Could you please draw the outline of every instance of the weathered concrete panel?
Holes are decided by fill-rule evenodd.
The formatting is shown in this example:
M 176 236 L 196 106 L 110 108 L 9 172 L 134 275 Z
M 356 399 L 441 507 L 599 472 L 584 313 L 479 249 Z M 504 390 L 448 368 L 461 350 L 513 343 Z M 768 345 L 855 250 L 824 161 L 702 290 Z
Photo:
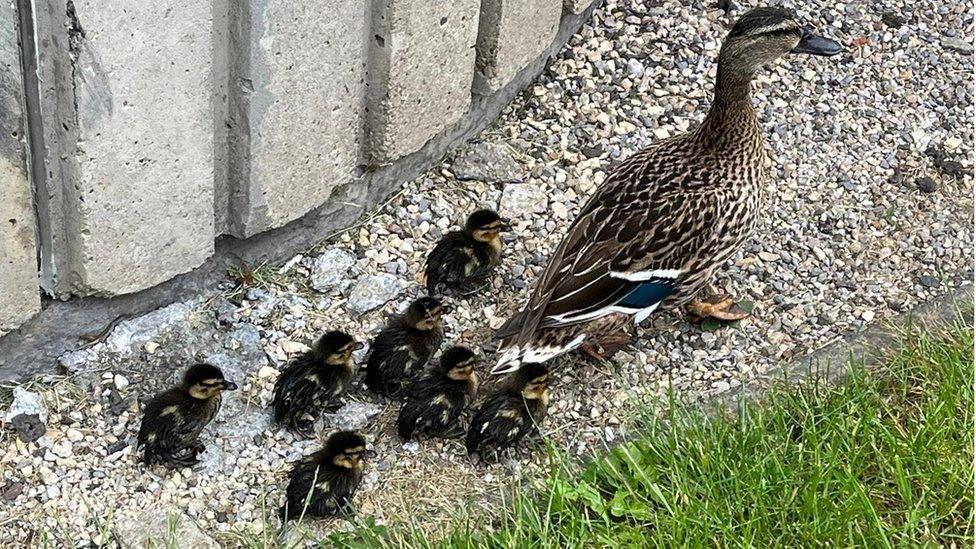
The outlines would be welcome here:
M 480 0 L 375 0 L 372 12 L 372 37 L 369 41 L 369 59 L 368 94 L 369 124 L 367 128 L 369 150 L 368 159 L 372 165 L 383 164 L 418 150 L 432 137 L 459 120 L 469 109 L 474 70 Z
M 566 10 L 574 14 L 578 14 L 582 12 L 586 9 L 592 4 L 594 0 L 563 0 L 563 4 Z
M 127 293 L 147 288 L 199 266 L 213 252 L 214 230 L 213 189 L 212 24 L 211 3 L 191 0 L 122 0 L 109 4 L 95 0 L 80 0 L 63 3 L 48 1 L 39 19 L 38 36 L 42 37 L 40 59 L 42 76 L 50 77 L 40 95 L 48 151 L 49 185 L 53 208 L 48 221 L 53 225 L 55 266 L 46 281 L 57 294 L 104 295 Z
M 563 4 L 558 0 L 484 0 L 482 4 L 477 45 L 477 68 L 483 79 L 478 87 L 479 93 L 494 92 L 508 83 L 530 60 L 534 59 L 552 43 L 559 28 Z
M 293 221 L 328 200 L 336 186 L 348 184 L 357 176 L 362 141 L 365 83 L 366 4 L 361 0 L 334 0 L 325 10 L 321 4 L 286 0 L 252 0 L 249 4 L 234 4 L 230 18 L 232 22 L 230 55 L 244 57 L 231 60 L 230 110 L 231 128 L 229 201 L 231 214 L 230 231 L 237 236 L 247 236 Z
M 35 242 L 35 225 L 26 165 L 24 100 L 19 52 L 18 18 L 14 4 L 8 0 L 1 0 L 0 5 L 0 336 L 14 329 L 38 311 L 40 303 Z

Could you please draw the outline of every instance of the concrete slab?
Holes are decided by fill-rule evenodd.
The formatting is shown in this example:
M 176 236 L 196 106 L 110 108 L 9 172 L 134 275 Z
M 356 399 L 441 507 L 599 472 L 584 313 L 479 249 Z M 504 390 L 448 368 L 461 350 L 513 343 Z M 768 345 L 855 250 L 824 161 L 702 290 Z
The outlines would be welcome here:
M 368 148 L 367 160 L 372 166 L 381 165 L 418 150 L 434 136 L 459 121 L 469 108 L 474 70 L 480 0 L 376 0 L 372 12 L 372 37 L 368 42 L 369 53 L 367 102 L 369 115 L 367 128 Z
M 79 0 L 62 3 L 50 1 L 38 7 L 38 30 L 43 88 L 40 101 L 45 132 L 51 212 L 45 222 L 52 227 L 52 266 L 45 270 L 45 285 L 57 295 L 116 295 L 142 290 L 197 267 L 212 254 L 214 235 L 211 4 L 187 0 L 101 2 L 96 0 Z
M 477 86 L 479 93 L 491 93 L 506 85 L 531 60 L 535 58 L 552 43 L 559 28 L 563 5 L 559 0 L 483 0 L 481 9 L 477 46 L 477 68 L 482 79 L 481 85 Z
M 357 177 L 363 130 L 365 82 L 366 4 L 360 0 L 336 0 L 326 9 L 314 3 L 279 0 L 255 0 L 241 4 L 231 3 L 230 51 L 232 56 L 230 67 L 230 157 L 228 209 L 230 213 L 227 232 L 243 238 L 296 219 L 328 200 L 337 186 L 349 184 Z
M 40 309 L 40 299 L 35 242 L 35 222 L 27 171 L 25 137 L 26 128 L 20 58 L 18 19 L 15 5 L 8 0 L 0 1 L 0 336 L 16 328 Z

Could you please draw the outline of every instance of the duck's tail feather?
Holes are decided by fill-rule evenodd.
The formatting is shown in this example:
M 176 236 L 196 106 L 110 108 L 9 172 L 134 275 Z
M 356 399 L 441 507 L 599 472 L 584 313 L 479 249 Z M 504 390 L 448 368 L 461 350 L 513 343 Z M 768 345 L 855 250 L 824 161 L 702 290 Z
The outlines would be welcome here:
M 585 334 L 579 334 L 577 337 L 563 344 L 549 346 L 539 345 L 503 347 L 500 351 L 501 355 L 489 374 L 496 375 L 505 374 L 515 371 L 524 363 L 542 363 L 575 349 L 581 345 L 585 338 Z

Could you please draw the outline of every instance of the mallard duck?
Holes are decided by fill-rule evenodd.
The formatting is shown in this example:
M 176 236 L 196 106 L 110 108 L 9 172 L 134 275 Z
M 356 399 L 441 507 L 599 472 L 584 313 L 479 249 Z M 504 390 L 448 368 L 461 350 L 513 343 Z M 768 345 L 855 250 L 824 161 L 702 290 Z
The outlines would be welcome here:
M 286 492 L 286 501 L 279 511 L 279 516 L 283 522 L 304 517 L 324 518 L 348 515 L 354 512 L 352 498 L 362 480 L 363 472 L 363 459 L 367 454 L 365 438 L 353 431 L 341 431 L 333 434 L 328 438 L 323 449 L 298 461 L 289 473 L 289 481 Z
M 432 368 L 426 376 L 410 385 L 405 392 L 406 400 L 402 406 L 397 421 L 398 433 L 403 440 L 407 441 L 412 439 L 415 433 L 420 432 L 443 438 L 453 438 L 465 434 L 461 419 L 462 413 L 474 397 L 478 383 L 475 367 L 478 361 L 477 355 L 471 350 L 462 346 L 456 346 L 443 351 L 438 366 Z
M 618 165 L 585 204 L 552 255 L 525 308 L 509 319 L 496 333 L 500 355 L 493 373 L 510 372 L 524 362 L 543 362 L 581 346 L 592 355 L 606 358 L 629 341 L 628 326 L 644 321 L 653 311 L 689 304 L 689 312 L 729 320 L 743 316 L 731 309 L 732 298 L 715 302 L 694 298 L 710 281 L 714 272 L 739 249 L 755 227 L 757 212 L 763 207 L 766 157 L 762 133 L 750 96 L 750 83 L 756 71 L 790 52 L 833 56 L 843 49 L 837 42 L 810 34 L 797 22 L 793 10 L 760 7 L 743 15 L 730 30 L 719 55 L 713 104 L 701 125 L 692 132 L 654 143 Z
M 182 383 L 155 396 L 146 404 L 137 439 L 137 448 L 144 448 L 143 462 L 148 465 L 159 463 L 169 467 L 189 467 L 197 463 L 197 454 L 205 449 L 198 436 L 216 415 L 220 408 L 222 391 L 236 390 L 237 385 L 225 379 L 220 369 L 210 364 L 201 363 L 191 366 L 184 375 Z
M 450 309 L 432 297 L 424 297 L 413 301 L 403 315 L 394 315 L 373 341 L 367 357 L 365 383 L 369 389 L 384 396 L 395 397 L 399 396 L 404 384 L 418 377 L 422 372 L 431 356 L 437 351 L 443 339 L 442 315 Z
M 507 227 L 507 221 L 494 211 L 485 209 L 474 212 L 467 219 L 463 230 L 450 232 L 440 239 L 428 256 L 425 269 L 426 285 L 430 294 L 435 295 L 442 286 L 470 293 L 472 285 L 485 279 L 500 262 L 502 247 L 500 232 Z
M 363 348 L 363 344 L 348 334 L 340 331 L 330 331 L 320 337 L 312 349 L 297 356 L 283 370 L 275 383 L 272 404 L 274 422 L 279 425 L 285 425 L 305 437 L 312 437 L 314 421 L 320 411 L 332 411 L 340 406 L 339 398 L 345 391 L 355 371 L 352 356 L 353 351 Z
M 549 400 L 548 393 L 548 371 L 542 364 L 526 363 L 502 382 L 500 389 L 487 398 L 472 418 L 465 441 L 468 454 L 478 453 L 483 457 L 504 448 L 515 444 L 525 436 L 538 430 L 547 413 Z

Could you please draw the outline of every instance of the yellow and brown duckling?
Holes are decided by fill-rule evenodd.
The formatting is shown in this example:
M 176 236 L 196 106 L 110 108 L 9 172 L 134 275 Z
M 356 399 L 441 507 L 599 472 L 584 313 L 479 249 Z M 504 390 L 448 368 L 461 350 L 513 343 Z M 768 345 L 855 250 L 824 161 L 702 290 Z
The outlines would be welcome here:
M 363 474 L 363 461 L 367 454 L 365 438 L 353 431 L 341 431 L 333 434 L 328 438 L 323 449 L 298 461 L 290 471 L 285 504 L 279 509 L 279 515 L 283 522 L 304 517 L 322 518 L 343 516 L 354 513 L 352 499 L 361 482 Z
M 484 458 L 486 453 L 494 453 L 501 449 L 513 445 L 526 435 L 537 431 L 545 417 L 548 407 L 548 371 L 542 364 L 526 363 L 504 380 L 499 390 L 486 399 L 471 421 L 466 438 L 466 447 L 469 454 L 479 453 Z
M 418 377 L 422 372 L 430 358 L 439 347 L 443 339 L 442 315 L 448 311 L 448 307 L 431 297 L 423 297 L 412 302 L 403 314 L 393 316 L 387 325 L 377 336 L 372 343 L 367 359 L 365 382 L 368 388 L 377 393 L 391 397 L 399 396 L 405 383 Z
M 411 440 L 415 434 L 426 434 L 443 438 L 455 438 L 463 435 L 462 414 L 474 397 L 477 390 L 478 383 L 475 367 L 478 362 L 478 357 L 472 350 L 462 346 L 455 346 L 444 351 L 438 365 L 432 368 L 425 377 L 409 385 L 406 391 L 406 400 L 401 408 L 397 423 L 398 433 L 403 440 Z
M 221 370 L 210 364 L 201 363 L 191 366 L 186 372 L 180 385 L 171 388 L 155 396 L 146 404 L 137 440 L 137 448 L 144 448 L 143 462 L 149 465 L 161 463 L 169 467 L 188 467 L 198 463 L 197 454 L 205 449 L 198 436 L 216 415 L 220 407 L 222 391 L 236 390 L 237 385 L 225 379 Z
M 285 426 L 306 437 L 314 437 L 313 426 L 319 411 L 333 411 L 341 406 L 340 397 L 346 390 L 355 372 L 352 356 L 354 351 L 362 348 L 363 344 L 348 334 L 340 331 L 329 331 L 319 338 L 312 349 L 301 354 L 291 361 L 281 373 L 274 386 L 273 417 L 276 424 Z
M 500 233 L 507 228 L 507 221 L 494 211 L 485 209 L 474 212 L 467 219 L 463 230 L 450 232 L 441 238 L 427 257 L 425 273 L 428 292 L 434 296 L 442 286 L 464 292 L 474 291 L 474 286 L 484 280 L 501 261 L 502 244 Z

